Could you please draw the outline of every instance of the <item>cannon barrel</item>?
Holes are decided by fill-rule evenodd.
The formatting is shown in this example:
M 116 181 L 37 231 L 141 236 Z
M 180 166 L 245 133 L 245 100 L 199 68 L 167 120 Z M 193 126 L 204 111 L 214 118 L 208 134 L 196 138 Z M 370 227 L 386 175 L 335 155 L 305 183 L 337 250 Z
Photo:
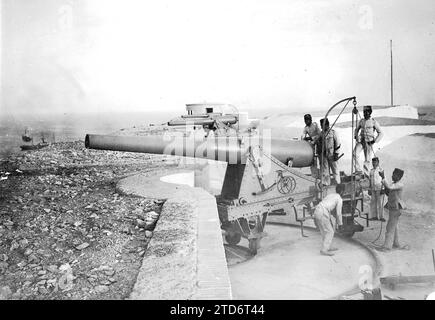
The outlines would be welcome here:
M 255 138 L 248 137 L 242 142 L 236 137 L 214 137 L 202 140 L 176 136 L 169 137 L 164 135 L 136 136 L 117 136 L 107 135 L 87 134 L 85 138 L 85 148 L 94 149 L 133 152 L 173 155 L 178 156 L 210 159 L 212 160 L 225 161 L 231 164 L 241 164 L 246 163 L 246 157 L 250 147 L 259 145 L 265 150 L 270 150 L 270 154 L 286 165 L 290 157 L 293 162 L 293 167 L 306 167 L 312 165 L 314 157 L 313 150 L 310 144 L 305 141 L 286 140 L 284 139 L 255 137 Z

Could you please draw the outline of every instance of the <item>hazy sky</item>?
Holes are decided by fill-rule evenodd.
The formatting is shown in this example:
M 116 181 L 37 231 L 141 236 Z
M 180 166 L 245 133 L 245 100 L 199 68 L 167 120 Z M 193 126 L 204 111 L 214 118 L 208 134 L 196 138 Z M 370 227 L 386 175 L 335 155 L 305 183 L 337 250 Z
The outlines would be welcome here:
M 435 104 L 435 0 L 379 0 L 373 1 L 335 0 L 331 1 L 309 0 L 217 0 L 151 1 L 131 0 L 2 0 L 2 112 L 24 110 L 31 112 L 56 111 L 168 110 L 178 108 L 184 112 L 184 104 L 207 101 L 232 103 L 241 109 L 252 108 L 322 109 L 345 97 L 356 95 L 360 104 L 390 104 L 390 63 L 389 40 L 393 39 L 395 92 L 395 103 L 415 105 Z

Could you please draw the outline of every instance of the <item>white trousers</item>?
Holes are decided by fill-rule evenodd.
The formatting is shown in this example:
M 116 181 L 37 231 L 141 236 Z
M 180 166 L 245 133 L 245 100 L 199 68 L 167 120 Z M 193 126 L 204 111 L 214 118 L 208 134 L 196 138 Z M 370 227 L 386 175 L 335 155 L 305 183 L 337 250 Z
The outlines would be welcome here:
M 370 204 L 370 211 L 369 218 L 375 218 L 375 217 L 379 219 L 383 218 L 383 197 L 385 196 L 380 194 L 380 190 L 372 190 L 372 192 Z
M 336 183 L 340 183 L 340 178 L 338 173 L 338 169 L 337 162 L 327 157 L 325 157 L 322 165 L 323 171 L 323 179 L 322 183 L 326 185 L 330 185 L 331 183 L 330 175 L 332 172 L 332 176 Z
M 355 162 L 356 162 L 355 166 L 355 170 L 358 171 L 363 171 L 361 170 L 360 161 L 360 155 L 361 151 L 364 151 L 364 157 L 365 159 L 364 164 L 366 167 L 368 172 L 370 170 L 370 166 L 372 158 L 374 157 L 373 146 L 374 145 L 371 145 L 363 144 L 359 142 L 355 145 L 354 152 Z
M 329 216 L 329 214 L 326 209 L 321 206 L 317 206 L 314 213 L 314 218 L 319 229 L 321 234 L 322 240 L 322 251 L 327 252 L 330 248 L 333 239 L 334 233 L 334 228 Z

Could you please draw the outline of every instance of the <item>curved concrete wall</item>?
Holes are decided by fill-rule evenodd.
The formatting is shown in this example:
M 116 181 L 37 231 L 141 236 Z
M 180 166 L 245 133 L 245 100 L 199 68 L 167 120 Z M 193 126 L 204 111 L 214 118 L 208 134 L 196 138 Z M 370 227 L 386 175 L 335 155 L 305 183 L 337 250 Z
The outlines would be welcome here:
M 165 199 L 160 217 L 148 246 L 137 280 L 129 299 L 218 299 L 223 300 L 232 299 L 231 287 L 223 244 L 215 197 L 202 189 L 179 184 L 172 184 L 164 181 L 175 181 L 181 177 L 193 177 L 190 170 L 182 169 L 172 169 L 150 174 L 142 174 L 129 177 L 120 181 L 117 186 L 118 191 L 143 197 Z

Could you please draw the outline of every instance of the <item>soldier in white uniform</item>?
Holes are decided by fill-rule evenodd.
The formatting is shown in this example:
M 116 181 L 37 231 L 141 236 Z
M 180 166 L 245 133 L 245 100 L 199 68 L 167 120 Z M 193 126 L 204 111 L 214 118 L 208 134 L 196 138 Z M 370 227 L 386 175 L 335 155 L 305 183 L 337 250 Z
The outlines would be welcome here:
M 317 123 L 313 122 L 312 123 L 312 118 L 310 114 L 305 114 L 304 117 L 304 121 L 306 125 L 303 130 L 302 134 L 301 139 L 309 142 L 312 146 L 315 154 L 317 154 L 317 148 L 316 146 L 319 139 L 321 135 L 321 131 Z M 310 168 L 311 172 L 311 176 L 314 178 L 318 178 L 317 162 L 315 158 Z
M 371 159 L 375 156 L 373 148 L 375 143 L 379 142 L 383 138 L 383 133 L 379 124 L 375 119 L 371 118 L 372 110 L 372 106 L 364 106 L 363 110 L 364 118 L 365 119 L 361 119 L 356 127 L 354 134 L 354 137 L 357 142 L 354 149 L 354 154 L 356 163 L 355 166 L 355 172 L 362 172 L 359 161 L 359 156 L 362 150 L 364 152 L 365 159 L 364 164 L 364 169 L 368 175 L 370 167 L 369 169 Z
M 383 169 L 379 165 L 379 158 L 376 157 L 372 159 L 372 165 L 373 167 L 370 171 L 370 185 L 369 194 L 371 197 L 370 208 L 370 212 L 369 216 L 370 220 L 379 220 L 385 222 L 383 215 L 383 208 L 382 179 L 378 172 L 383 172 Z
M 410 249 L 409 245 L 401 245 L 399 241 L 398 226 L 399 218 L 402 213 L 402 210 L 405 209 L 405 204 L 402 198 L 402 194 L 404 185 L 401 180 L 404 174 L 404 171 L 398 168 L 395 168 L 392 175 L 392 183 L 389 183 L 385 178 L 384 172 L 379 173 L 382 179 L 382 183 L 385 187 L 388 195 L 388 201 L 386 207 L 389 212 L 388 223 L 387 221 L 385 240 L 384 245 L 377 250 L 384 251 L 389 251 L 393 248 L 397 249 L 408 250 Z
M 331 220 L 331 213 L 335 208 L 336 212 L 336 220 L 338 225 L 341 226 L 342 224 L 342 205 L 343 203 L 342 196 L 345 190 L 345 186 L 342 184 L 338 184 L 336 187 L 336 193 L 332 193 L 327 195 L 315 208 L 314 217 L 316 224 L 320 230 L 322 238 L 322 248 L 320 252 L 323 255 L 330 256 L 334 255 L 333 251 L 339 250 L 331 246 L 334 234 L 334 225 Z
M 325 185 L 331 185 L 330 173 L 332 173 L 333 179 L 332 184 L 336 184 L 340 183 L 340 178 L 338 172 L 338 167 L 337 162 L 339 158 L 338 154 L 341 144 L 337 135 L 334 129 L 329 129 L 329 121 L 326 117 L 326 122 L 325 119 L 320 119 L 320 124 L 322 128 L 325 121 L 324 130 L 325 132 L 322 131 L 321 137 L 319 140 L 320 145 L 319 145 L 318 149 L 322 150 L 324 146 L 325 148 L 320 154 L 320 159 L 323 173 L 322 182 Z M 323 139 L 325 139 L 325 145 L 323 145 Z

